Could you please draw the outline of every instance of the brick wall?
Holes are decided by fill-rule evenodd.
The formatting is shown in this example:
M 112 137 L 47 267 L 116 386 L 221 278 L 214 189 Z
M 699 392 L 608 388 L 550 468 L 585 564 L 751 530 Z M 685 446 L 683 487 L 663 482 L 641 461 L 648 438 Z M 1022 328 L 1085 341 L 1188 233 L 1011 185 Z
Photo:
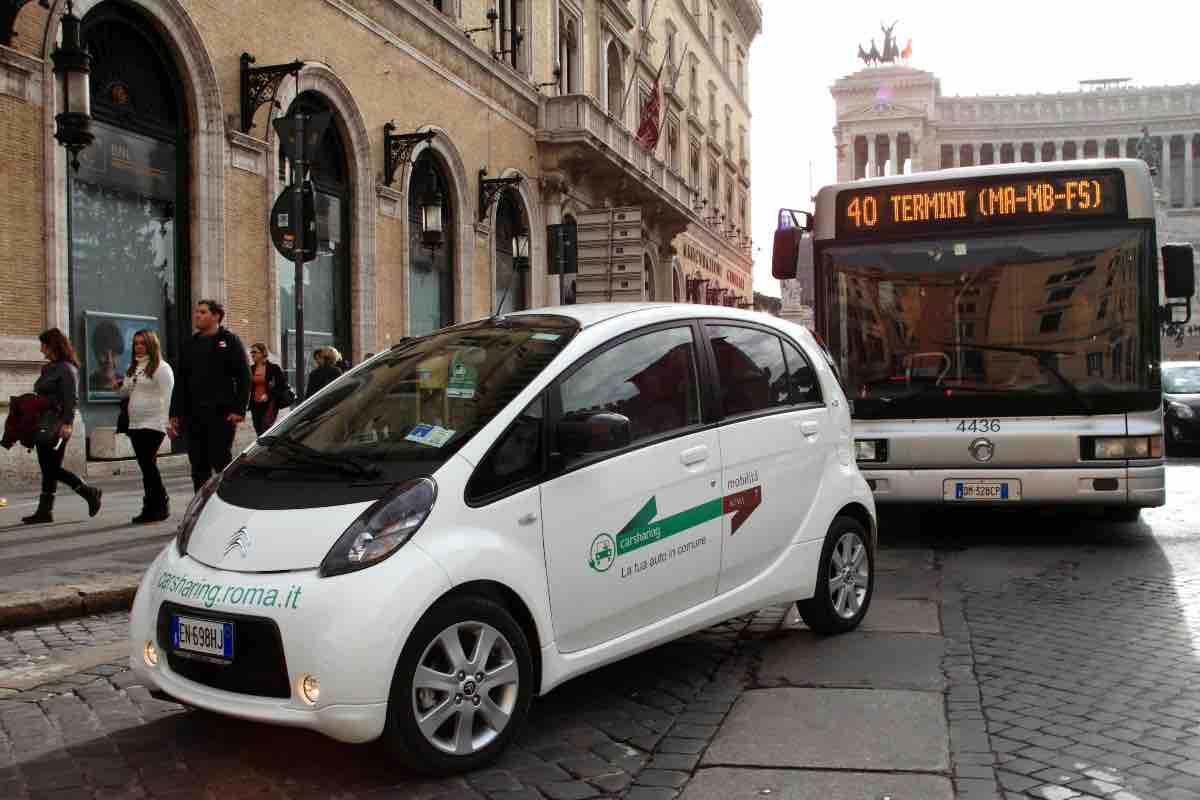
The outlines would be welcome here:
M 42 129 L 41 108 L 5 95 L 0 95 L 0 188 L 0 271 L 0 334 L 17 335 L 35 335 L 44 329 L 46 284 L 43 202 Z

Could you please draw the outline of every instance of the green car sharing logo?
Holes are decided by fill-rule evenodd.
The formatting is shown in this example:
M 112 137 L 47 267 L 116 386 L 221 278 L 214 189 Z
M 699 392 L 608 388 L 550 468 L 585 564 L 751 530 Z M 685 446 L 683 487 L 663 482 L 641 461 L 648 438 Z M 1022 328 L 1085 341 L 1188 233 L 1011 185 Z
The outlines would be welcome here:
M 596 536 L 589 549 L 588 565 L 598 572 L 607 572 L 615 562 L 617 557 L 658 542 L 729 513 L 733 514 L 731 521 L 731 535 L 736 533 L 757 507 L 761 504 L 762 496 L 761 486 L 757 486 L 714 499 L 656 521 L 657 511 L 656 497 L 652 496 L 633 518 L 622 529 L 615 537 L 605 533 Z

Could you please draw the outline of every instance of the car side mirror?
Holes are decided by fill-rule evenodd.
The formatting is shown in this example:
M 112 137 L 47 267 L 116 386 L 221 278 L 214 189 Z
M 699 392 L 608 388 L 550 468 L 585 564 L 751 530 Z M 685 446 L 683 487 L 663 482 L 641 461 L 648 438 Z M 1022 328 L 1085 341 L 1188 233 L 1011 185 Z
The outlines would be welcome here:
M 1195 277 L 1194 252 L 1191 244 L 1164 244 L 1161 249 L 1162 253 L 1164 288 L 1164 294 L 1169 299 L 1191 299 L 1195 293 Z
M 626 416 L 613 412 L 600 412 L 579 414 L 566 417 L 559 422 L 555 431 L 555 440 L 556 448 L 561 455 L 569 457 L 608 451 L 628 446 L 632 440 L 630 419 Z

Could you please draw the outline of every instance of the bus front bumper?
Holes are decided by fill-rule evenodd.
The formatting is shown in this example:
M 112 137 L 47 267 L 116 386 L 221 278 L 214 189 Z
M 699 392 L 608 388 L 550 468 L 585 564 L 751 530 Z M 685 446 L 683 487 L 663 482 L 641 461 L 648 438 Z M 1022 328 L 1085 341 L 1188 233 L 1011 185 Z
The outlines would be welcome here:
M 861 464 L 859 468 L 873 490 L 877 504 L 1037 505 L 1092 505 L 1152 507 L 1165 505 L 1165 465 L 1157 464 L 1152 466 L 1019 469 L 871 469 Z M 965 483 L 992 485 L 1001 484 L 1007 497 L 1003 499 L 962 499 L 957 485 Z

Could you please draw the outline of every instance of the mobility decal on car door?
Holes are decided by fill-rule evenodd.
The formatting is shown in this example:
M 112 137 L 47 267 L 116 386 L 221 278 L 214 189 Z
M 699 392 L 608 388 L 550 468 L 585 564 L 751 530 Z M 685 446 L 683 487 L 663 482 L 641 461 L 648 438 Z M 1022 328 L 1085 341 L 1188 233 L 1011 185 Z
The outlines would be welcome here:
M 619 557 L 669 538 L 724 515 L 732 513 L 731 534 L 736 532 L 762 502 L 761 485 L 753 487 L 714 499 L 677 513 L 657 520 L 658 513 L 656 497 L 652 496 L 615 537 L 607 533 L 602 533 L 595 537 L 589 549 L 588 565 L 597 572 L 607 572 Z M 673 546 L 648 559 L 643 559 L 621 568 L 621 577 L 627 577 L 687 553 L 708 543 L 708 536 L 700 536 L 694 540 Z

